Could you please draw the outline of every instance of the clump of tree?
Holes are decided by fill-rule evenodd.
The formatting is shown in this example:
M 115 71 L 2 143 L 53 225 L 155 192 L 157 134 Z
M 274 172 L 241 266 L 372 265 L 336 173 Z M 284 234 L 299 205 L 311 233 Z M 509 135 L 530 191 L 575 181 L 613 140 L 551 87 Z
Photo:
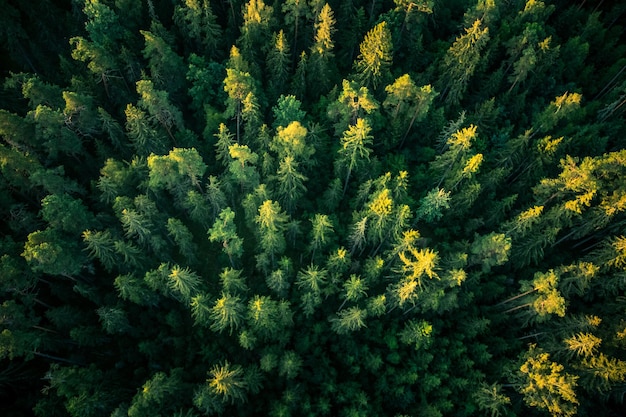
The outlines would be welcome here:
M 0 214 L 0 382 L 2 415 L 73 416 L 326 416 L 621 415 L 626 383 L 626 329 L 623 298 L 626 287 L 626 128 L 623 111 L 626 83 L 623 5 L 550 0 L 474 1 L 340 1 L 78 0 L 65 5 L 42 1 L 3 5 L 0 35 Z

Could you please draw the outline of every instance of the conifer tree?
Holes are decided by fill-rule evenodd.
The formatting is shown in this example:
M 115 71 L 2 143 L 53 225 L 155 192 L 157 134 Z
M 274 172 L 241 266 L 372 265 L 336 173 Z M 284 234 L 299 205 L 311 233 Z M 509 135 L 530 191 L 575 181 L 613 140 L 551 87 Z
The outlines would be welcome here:
M 272 47 L 268 53 L 266 59 L 266 67 L 268 68 L 269 76 L 268 88 L 275 98 L 285 92 L 285 88 L 291 72 L 292 65 L 292 61 L 289 44 L 282 29 L 277 34 L 273 34 L 272 39 Z M 305 0 L 299 0 L 301 3 Z
M 0 381 L 3 415 L 94 417 L 230 415 L 310 416 L 421 415 L 620 415 L 626 374 L 623 294 L 626 289 L 626 152 L 624 148 L 625 57 L 619 7 L 612 2 L 478 1 L 435 2 L 431 0 L 357 1 L 76 0 L 63 7 L 45 0 L 3 2 L 0 23 L 0 191 Z
M 167 92 L 156 90 L 152 82 L 148 80 L 142 80 L 137 82 L 137 91 L 140 96 L 138 103 L 139 107 L 146 110 L 151 116 L 155 120 L 165 129 L 169 137 L 174 141 L 173 128 L 182 129 L 183 125 L 182 114 L 177 108 L 170 103 Z
M 286 0 L 281 8 L 284 15 L 285 22 L 290 29 L 292 30 L 293 34 L 292 50 L 295 51 L 299 50 L 299 39 L 301 36 L 299 29 L 301 20 L 306 18 L 310 11 L 308 2 L 305 0 Z
M 308 75 L 310 71 L 308 57 L 305 51 L 302 51 L 299 57 L 296 68 L 290 87 L 290 93 L 297 97 L 304 98 L 307 91 L 307 81 Z
M 144 38 L 145 42 L 145 47 L 143 50 L 144 57 L 149 60 L 150 75 L 150 79 L 155 83 L 157 88 L 162 89 L 173 95 L 178 94 L 184 85 L 184 74 L 186 73 L 183 59 L 177 54 L 172 46 L 158 32 L 164 32 L 164 29 L 160 23 L 153 22 L 150 31 L 144 30 L 140 31 Z
M 243 7 L 242 13 L 243 21 L 241 28 L 241 36 L 238 42 L 241 44 L 243 53 L 250 62 L 256 62 L 258 58 L 257 56 L 260 49 L 265 49 L 270 39 L 271 33 L 271 24 L 272 16 L 274 11 L 272 6 L 265 4 L 263 0 L 249 0 Z
M 521 358 L 525 360 L 519 370 L 519 390 L 524 396 L 524 401 L 531 406 L 536 406 L 546 410 L 554 415 L 571 416 L 576 414 L 579 402 L 574 390 L 577 384 L 578 377 L 564 372 L 563 366 L 550 360 L 549 354 L 542 351 L 531 345 L 529 351 Z
M 360 53 L 354 65 L 361 83 L 367 87 L 372 86 L 374 90 L 388 77 L 392 59 L 393 47 L 391 39 L 391 34 L 384 20 L 368 32 L 360 46 Z
M 333 225 L 328 216 L 326 215 L 317 213 L 311 220 L 312 227 L 311 232 L 311 245 L 312 259 L 315 259 L 315 255 L 316 251 L 322 248 L 329 236 L 333 231 Z
M 481 58 L 481 52 L 489 40 L 489 27 L 483 27 L 482 20 L 475 20 L 471 27 L 465 29 L 465 34 L 458 37 L 448 51 L 443 62 L 443 72 L 441 80 L 441 88 L 447 102 L 454 105 L 459 103 L 461 98 L 467 89 L 469 82 L 477 67 Z
M 85 28 L 89 36 L 85 38 L 81 36 L 71 37 L 70 42 L 73 48 L 71 57 L 78 61 L 86 62 L 88 68 L 102 83 L 108 97 L 112 94 L 116 79 L 124 77 L 119 59 L 120 45 L 127 35 L 116 12 L 106 4 L 97 0 L 85 0 L 83 10 L 88 20 L 85 24 Z M 118 94 L 122 89 L 116 88 Z
M 327 2 L 320 11 L 315 24 L 315 28 L 314 43 L 311 48 L 310 55 L 308 59 L 309 73 L 315 74 L 323 89 L 330 88 L 334 76 L 333 64 L 334 52 L 334 41 L 333 37 L 335 30 L 335 26 L 336 22 L 333 11 Z
M 331 119 L 336 119 L 335 132 L 338 135 L 347 130 L 349 126 L 357 124 L 357 119 L 362 118 L 373 113 L 379 108 L 379 104 L 366 87 L 360 85 L 356 82 L 343 80 L 342 85 L 342 91 L 337 100 L 329 105 L 328 112 Z
M 430 85 L 426 85 L 418 88 L 414 83 L 409 74 L 405 74 L 386 87 L 387 96 L 382 106 L 391 114 L 391 122 L 394 127 L 394 130 L 398 130 L 397 135 L 401 136 L 400 145 L 402 145 L 415 123 L 424 119 L 438 93 L 434 91 Z M 409 120 L 408 125 L 405 120 Z
M 370 158 L 371 149 L 367 146 L 373 144 L 373 138 L 370 134 L 371 129 L 367 120 L 359 118 L 354 126 L 350 126 L 341 139 L 341 146 L 338 151 L 339 157 L 337 160 L 338 168 L 345 172 L 345 177 L 343 191 L 343 195 L 345 195 L 352 172 Z
M 235 217 L 235 213 L 228 207 L 219 212 L 219 217 L 208 231 L 210 242 L 221 242 L 223 251 L 229 258 L 231 265 L 234 265 L 235 260 L 240 258 L 243 253 L 243 240 L 237 235 L 236 226 L 234 221 Z
M 209 0 L 181 0 L 181 4 L 176 6 L 174 12 L 174 19 L 184 36 L 188 40 L 197 51 L 210 56 L 215 54 L 220 42 L 222 33 L 221 28 L 217 22 L 217 18 L 213 11 Z
M 241 139 L 241 127 L 244 108 L 247 99 L 249 104 L 253 104 L 251 101 L 255 100 L 254 85 L 253 80 L 250 73 L 231 68 L 226 68 L 227 75 L 224 81 L 224 90 L 228 93 L 227 108 L 225 114 L 228 117 L 234 117 L 236 120 L 236 141 L 239 143 Z
M 306 186 L 303 184 L 309 179 L 298 171 L 299 164 L 292 155 L 288 155 L 279 163 L 279 167 L 276 176 L 276 180 L 278 184 L 277 191 L 280 201 L 287 211 L 289 213 L 293 213 L 297 206 L 298 202 L 307 190 Z
M 283 211 L 279 203 L 271 200 L 265 200 L 258 209 L 258 214 L 255 219 L 255 222 L 258 226 L 259 243 L 261 250 L 272 259 L 272 265 L 275 261 L 275 255 L 280 254 L 285 250 L 286 242 L 284 234 L 288 217 Z

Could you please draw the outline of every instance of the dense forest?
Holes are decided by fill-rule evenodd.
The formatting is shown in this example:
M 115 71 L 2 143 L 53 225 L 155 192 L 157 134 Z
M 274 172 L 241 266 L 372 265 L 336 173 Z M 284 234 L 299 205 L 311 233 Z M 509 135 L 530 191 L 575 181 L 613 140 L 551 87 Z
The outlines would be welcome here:
M 327 416 L 623 416 L 626 381 L 626 3 L 594 0 L 67 0 L 0 1 L 0 394 L 2 416 L 74 417 Z

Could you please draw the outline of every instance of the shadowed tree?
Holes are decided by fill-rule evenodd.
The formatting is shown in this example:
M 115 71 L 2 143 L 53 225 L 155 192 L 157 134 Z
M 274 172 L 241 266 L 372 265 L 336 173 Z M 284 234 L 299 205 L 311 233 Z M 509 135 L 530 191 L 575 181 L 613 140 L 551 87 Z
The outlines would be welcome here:
M 312 263 L 315 258 L 315 254 L 317 250 L 321 249 L 326 242 L 329 237 L 334 231 L 333 225 L 331 221 L 327 215 L 317 213 L 314 217 L 310 219 L 312 227 L 311 232 L 311 242 L 310 246 L 312 255 L 311 254 Z
M 335 316 L 330 319 L 331 325 L 331 329 L 338 334 L 343 335 L 356 331 L 366 326 L 365 321 L 367 317 L 367 311 L 354 306 L 340 311 Z
M 157 89 L 162 89 L 170 94 L 176 96 L 184 86 L 185 81 L 186 67 L 181 56 L 177 54 L 168 41 L 158 34 L 166 32 L 161 24 L 153 21 L 150 31 L 140 30 L 140 33 L 144 36 L 145 46 L 143 53 L 144 57 L 149 61 L 150 78 L 155 84 Z
M 443 72 L 440 80 L 442 93 L 447 103 L 454 105 L 458 104 L 468 88 L 469 81 L 475 72 L 481 58 L 481 52 L 489 40 L 489 27 L 483 27 L 482 20 L 475 20 L 471 27 L 465 29 L 465 33 L 457 38 L 446 54 L 443 61 Z
M 147 111 L 150 115 L 160 126 L 164 128 L 171 140 L 175 143 L 174 130 L 183 130 L 183 117 L 181 111 L 170 103 L 168 92 L 155 89 L 154 84 L 148 80 L 141 80 L 137 82 L 137 92 L 140 96 L 138 103 L 139 107 Z
M 502 386 L 496 383 L 489 385 L 483 381 L 477 390 L 473 392 L 473 397 L 480 409 L 489 413 L 491 417 L 498 417 L 502 415 L 507 405 L 511 403 L 510 398 L 501 392 L 502 390 Z
M 293 33 L 292 51 L 298 51 L 299 47 L 299 38 L 301 37 L 300 30 L 299 32 L 301 20 L 305 19 L 310 12 L 309 5 L 307 0 L 286 0 L 282 6 L 282 11 L 284 14 L 285 23 L 291 30 Z
M 291 64 L 292 60 L 289 46 L 283 30 L 280 30 L 278 33 L 273 35 L 273 46 L 268 53 L 266 59 L 266 64 L 269 74 L 268 90 L 273 94 L 269 97 L 277 97 L 284 93 L 288 84 L 291 68 Z M 297 0 L 303 3 L 304 0 Z
M 181 0 L 181 4 L 175 7 L 174 14 L 174 19 L 185 39 L 193 49 L 203 54 L 210 56 L 215 55 L 221 40 L 222 32 L 221 28 L 217 22 L 217 18 L 213 11 L 209 0 Z

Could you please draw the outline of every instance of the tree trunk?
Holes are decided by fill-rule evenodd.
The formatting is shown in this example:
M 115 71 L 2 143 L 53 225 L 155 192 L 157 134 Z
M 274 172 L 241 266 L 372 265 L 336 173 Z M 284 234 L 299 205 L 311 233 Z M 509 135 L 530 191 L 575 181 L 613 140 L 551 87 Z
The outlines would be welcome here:
M 497 307 L 515 300 L 530 294 L 536 291 L 536 289 L 532 289 L 534 290 L 530 290 L 523 293 L 510 298 L 503 301 L 493 306 L 496 307 Z

